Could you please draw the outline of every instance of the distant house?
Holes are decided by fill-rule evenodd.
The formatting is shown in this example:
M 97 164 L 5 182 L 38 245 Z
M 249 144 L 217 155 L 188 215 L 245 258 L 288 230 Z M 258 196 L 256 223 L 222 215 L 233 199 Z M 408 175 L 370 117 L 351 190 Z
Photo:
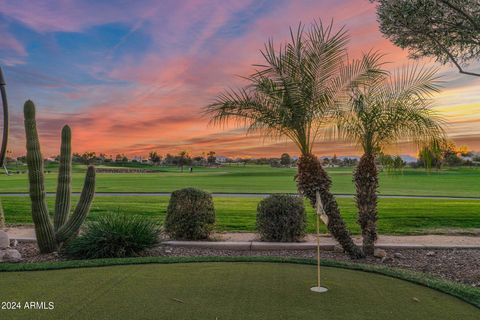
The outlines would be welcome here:
M 216 162 L 219 163 L 226 163 L 228 158 L 224 156 L 216 156 Z
M 414 157 L 407 155 L 402 155 L 400 156 L 403 161 L 407 163 L 413 163 L 417 162 L 418 159 L 415 157 Z
M 138 156 L 134 156 L 131 160 L 131 162 L 142 163 L 143 161 L 143 157 Z

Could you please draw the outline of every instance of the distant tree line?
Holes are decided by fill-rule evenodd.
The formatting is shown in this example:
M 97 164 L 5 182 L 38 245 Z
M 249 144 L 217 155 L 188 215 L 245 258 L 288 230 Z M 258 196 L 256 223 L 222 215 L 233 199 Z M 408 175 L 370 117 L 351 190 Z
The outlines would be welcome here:
M 72 160 L 73 163 L 89 165 L 94 164 L 113 164 L 140 163 L 158 166 L 177 166 L 183 171 L 185 167 L 212 166 L 217 166 L 226 164 L 231 165 L 269 165 L 273 167 L 296 167 L 298 158 L 286 153 L 284 153 L 277 157 L 244 158 L 240 157 L 234 158 L 222 157 L 219 159 L 214 151 L 210 151 L 200 155 L 192 156 L 186 151 L 182 151 L 177 154 L 168 153 L 164 156 L 160 155 L 157 151 L 151 151 L 147 158 L 133 157 L 129 157 L 124 154 L 108 155 L 104 153 L 95 154 L 95 152 L 73 153 Z M 429 169 L 434 168 L 439 169 L 443 167 L 472 166 L 480 165 L 480 155 L 473 152 L 465 146 L 457 146 L 451 141 L 443 141 L 425 147 L 420 150 L 417 161 L 407 163 L 399 155 L 391 155 L 380 153 L 376 159 L 376 164 L 383 170 L 390 172 L 401 172 L 407 166 L 415 168 L 424 168 Z M 322 165 L 326 167 L 357 167 L 359 159 L 354 157 L 337 157 L 335 154 L 331 157 L 321 157 L 320 160 Z M 26 157 L 22 156 L 15 159 L 11 157 L 7 157 L 7 163 L 17 162 L 26 163 Z M 45 160 L 50 161 L 58 162 L 59 156 L 54 158 Z
M 451 167 L 462 166 L 476 166 L 480 165 L 480 154 L 475 154 L 465 146 L 456 146 L 454 142 L 446 140 L 444 141 L 435 142 L 430 145 L 424 147 L 420 150 L 417 163 L 414 166 L 430 169 L 432 168 L 439 169 L 445 166 Z

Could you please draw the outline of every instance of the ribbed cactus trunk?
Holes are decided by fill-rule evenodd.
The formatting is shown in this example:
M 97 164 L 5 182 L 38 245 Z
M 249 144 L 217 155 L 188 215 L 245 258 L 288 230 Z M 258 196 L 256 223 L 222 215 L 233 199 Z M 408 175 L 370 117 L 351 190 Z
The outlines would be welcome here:
M 28 100 L 24 105 L 24 109 L 27 155 L 28 172 L 30 188 L 30 193 L 32 213 L 32 218 L 35 226 L 35 230 L 37 241 L 41 253 L 49 253 L 55 251 L 57 247 L 54 234 L 54 230 L 49 218 L 49 214 L 46 200 L 46 196 L 44 184 L 44 165 L 36 126 L 35 113 L 35 107 L 32 101 Z
M 54 224 L 51 223 L 48 212 L 45 196 L 43 158 L 41 154 L 38 134 L 36 129 L 35 110 L 33 102 L 29 100 L 24 105 L 25 126 L 27 141 L 27 161 L 29 172 L 30 192 L 30 196 L 32 204 L 32 216 L 39 248 L 42 253 L 49 253 L 55 251 L 66 241 L 75 237 L 78 233 L 89 212 L 95 193 L 95 167 L 89 166 L 87 172 L 84 185 L 79 202 L 72 215 L 69 216 L 71 204 L 71 173 L 72 169 L 71 138 L 71 129 L 66 125 L 62 130 L 62 134 L 61 153 L 55 209 Z
M 57 187 L 57 194 L 55 206 L 54 225 L 55 231 L 58 231 L 63 224 L 64 226 L 71 208 L 71 168 L 72 164 L 71 145 L 71 128 L 65 125 L 62 130 L 60 162 L 59 167 Z
M 368 154 L 364 154 L 361 158 L 358 165 L 355 170 L 354 175 L 354 181 L 356 189 L 355 199 L 358 211 L 358 221 L 362 229 L 363 245 L 363 250 L 366 255 L 374 255 L 374 246 L 377 239 L 377 232 L 376 228 L 377 216 L 377 203 L 378 199 L 377 194 L 379 184 L 378 179 L 378 172 L 375 163 L 375 159 L 374 155 Z
M 58 230 L 56 234 L 56 240 L 60 243 L 66 241 L 75 236 L 88 215 L 95 193 L 95 168 L 92 166 L 88 166 L 87 172 L 85 180 L 83 189 L 81 194 L 80 199 L 73 213 L 69 219 Z
M 354 259 L 362 258 L 364 255 L 361 250 L 357 247 L 353 241 L 345 223 L 341 216 L 336 199 L 330 191 L 331 181 L 329 177 L 319 161 L 313 154 L 304 154 L 299 158 L 298 165 L 298 172 L 296 176 L 296 181 L 299 192 L 309 199 L 312 206 L 316 208 L 316 193 L 319 192 L 325 212 L 328 217 L 328 223 L 327 228 L 333 236 L 340 244 L 348 255 Z

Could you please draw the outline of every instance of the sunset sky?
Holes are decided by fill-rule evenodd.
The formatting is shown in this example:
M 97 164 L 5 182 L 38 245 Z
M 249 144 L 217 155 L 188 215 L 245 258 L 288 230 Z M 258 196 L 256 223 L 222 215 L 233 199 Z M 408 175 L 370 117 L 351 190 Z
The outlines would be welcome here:
M 259 50 L 270 36 L 278 43 L 287 40 L 290 26 L 296 26 L 300 21 L 307 24 L 319 18 L 328 23 L 332 18 L 337 27 L 344 25 L 351 31 L 350 53 L 353 57 L 371 49 L 382 50 L 393 69 L 408 64 L 407 53 L 395 47 L 379 33 L 374 6 L 366 0 L 322 1 L 243 0 L 203 1 L 146 1 L 44 1 L 0 0 L 0 64 L 4 70 L 11 109 L 11 138 L 9 148 L 17 155 L 25 154 L 22 107 L 25 99 L 32 99 L 37 105 L 39 131 L 45 156 L 58 154 L 61 127 L 68 123 L 73 129 L 74 152 L 95 151 L 114 155 L 118 153 L 141 156 L 154 149 L 162 154 L 187 150 L 193 155 L 212 150 L 224 156 L 276 156 L 286 151 L 296 154 L 294 146 L 286 141 L 269 141 L 257 136 L 246 136 L 244 129 L 233 127 L 221 128 L 209 126 L 201 111 L 224 87 L 236 87 L 244 84 L 238 76 L 251 74 L 253 64 L 262 62 Z M 445 82 L 443 90 L 436 98 L 435 108 L 448 120 L 447 133 L 458 143 L 480 151 L 480 78 L 461 75 L 450 65 L 440 68 Z M 355 155 L 359 152 L 352 146 L 330 141 L 321 141 L 314 150 L 319 155 Z M 399 148 L 395 152 L 401 154 L 416 154 L 411 147 Z M 423 60 L 425 64 L 434 65 L 435 61 Z M 480 71 L 479 64 L 469 69 Z

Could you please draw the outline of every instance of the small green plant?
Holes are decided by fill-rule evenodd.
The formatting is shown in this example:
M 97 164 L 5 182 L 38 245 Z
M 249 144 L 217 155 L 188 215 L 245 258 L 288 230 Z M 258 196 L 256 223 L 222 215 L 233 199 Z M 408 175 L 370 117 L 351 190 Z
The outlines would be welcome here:
M 209 237 L 215 222 L 215 212 L 212 197 L 209 193 L 193 188 L 185 188 L 172 193 L 166 215 L 164 227 L 166 232 L 170 237 L 175 239 L 194 240 L 205 239 Z
M 137 256 L 144 250 L 153 247 L 158 243 L 159 229 L 156 223 L 143 217 L 118 213 L 115 214 L 112 213 L 101 216 L 96 221 L 88 222 L 84 233 L 66 244 L 64 250 L 67 255 L 76 258 L 90 259 L 99 258 L 108 258 Z
M 57 250 L 68 240 L 70 240 L 76 236 L 89 212 L 95 193 L 95 169 L 92 165 L 88 167 L 83 188 L 77 205 L 72 214 L 70 214 L 71 204 L 71 177 L 72 165 L 71 142 L 71 129 L 67 126 L 63 126 L 61 137 L 61 149 L 54 220 L 53 225 L 50 219 L 46 199 L 43 157 L 40 148 L 40 143 L 37 130 L 35 104 L 29 100 L 24 105 L 24 118 L 26 137 L 28 174 L 29 178 L 32 218 L 34 223 L 38 247 L 42 253 L 50 253 Z
M 258 204 L 256 221 L 257 229 L 263 241 L 286 242 L 294 242 L 299 241 L 305 236 L 306 220 L 306 214 L 302 198 L 301 197 L 284 194 L 275 194 L 264 199 Z

